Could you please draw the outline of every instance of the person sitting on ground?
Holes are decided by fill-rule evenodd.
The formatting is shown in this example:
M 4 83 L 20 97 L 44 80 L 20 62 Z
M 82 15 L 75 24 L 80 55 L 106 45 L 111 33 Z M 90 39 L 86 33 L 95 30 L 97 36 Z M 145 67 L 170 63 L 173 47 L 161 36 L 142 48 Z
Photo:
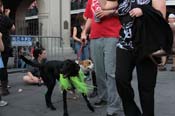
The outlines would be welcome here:
M 23 79 L 25 83 L 30 84 L 34 84 L 41 85 L 43 82 L 42 78 L 41 80 L 39 69 L 35 67 L 31 67 L 29 72 L 26 73 L 28 74 L 24 76 Z M 47 58 L 46 50 L 43 48 L 38 48 L 34 50 L 33 54 L 34 58 L 33 62 L 39 63 L 43 63 L 46 62 L 46 56 Z

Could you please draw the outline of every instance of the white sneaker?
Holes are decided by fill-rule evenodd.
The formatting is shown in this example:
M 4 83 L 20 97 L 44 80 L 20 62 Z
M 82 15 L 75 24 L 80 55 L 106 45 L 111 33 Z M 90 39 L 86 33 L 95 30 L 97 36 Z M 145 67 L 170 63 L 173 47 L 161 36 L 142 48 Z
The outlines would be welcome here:
M 5 101 L 1 100 L 0 103 L 0 107 L 6 106 L 8 103 L 9 102 Z

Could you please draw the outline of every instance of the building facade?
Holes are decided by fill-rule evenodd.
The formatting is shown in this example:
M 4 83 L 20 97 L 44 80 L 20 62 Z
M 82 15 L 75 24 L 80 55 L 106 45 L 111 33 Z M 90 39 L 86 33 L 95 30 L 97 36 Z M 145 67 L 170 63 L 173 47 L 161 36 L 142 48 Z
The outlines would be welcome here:
M 15 21 L 16 27 L 16 34 L 27 34 L 32 35 L 51 36 L 55 36 L 62 37 L 64 42 L 65 51 L 69 51 L 71 48 L 70 49 L 70 45 L 71 25 L 71 16 L 75 15 L 81 12 L 83 12 L 85 7 L 86 7 L 87 1 L 88 0 L 3 0 L 5 7 L 9 7 L 12 11 L 11 16 L 14 21 Z M 168 12 L 175 12 L 175 0 L 167 0 L 166 5 L 167 3 L 168 8 Z M 33 2 L 36 1 L 37 3 L 37 10 L 33 10 L 33 14 L 38 14 L 32 17 L 29 15 L 32 15 L 28 12 L 32 6 L 31 5 L 32 1 Z M 36 20 L 34 24 L 31 23 L 31 20 Z M 35 27 L 32 25 L 36 26 L 32 32 L 30 28 Z M 21 22 L 25 22 L 25 24 L 23 25 L 19 25 L 23 23 Z

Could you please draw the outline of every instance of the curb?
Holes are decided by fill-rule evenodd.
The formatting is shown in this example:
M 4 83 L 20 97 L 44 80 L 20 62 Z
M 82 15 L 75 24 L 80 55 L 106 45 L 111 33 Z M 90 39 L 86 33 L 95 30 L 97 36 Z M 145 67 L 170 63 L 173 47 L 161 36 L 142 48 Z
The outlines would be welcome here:
M 27 70 L 28 69 L 23 69 L 16 68 L 12 69 L 9 69 L 7 70 L 8 74 L 18 73 L 21 72 L 26 72 Z

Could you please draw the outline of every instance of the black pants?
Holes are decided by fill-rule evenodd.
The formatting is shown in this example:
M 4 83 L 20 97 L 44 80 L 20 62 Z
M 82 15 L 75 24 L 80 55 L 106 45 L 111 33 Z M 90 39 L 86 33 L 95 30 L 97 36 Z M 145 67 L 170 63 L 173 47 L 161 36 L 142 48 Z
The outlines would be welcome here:
M 8 77 L 7 68 L 8 58 L 9 58 L 8 54 L 4 53 L 0 54 L 2 55 L 2 59 L 4 64 L 4 68 L 0 69 L 0 77 L 1 75 L 0 80 L 3 81 L 8 81 Z
M 132 53 L 132 51 L 122 50 L 124 49 L 117 48 L 117 53 L 116 72 L 116 78 L 117 88 L 123 104 L 124 112 L 126 116 L 154 116 L 154 91 L 156 83 L 157 71 L 157 66 L 149 59 L 151 58 L 146 58 L 139 62 L 136 62 L 137 56 L 137 55 Z M 137 74 L 138 85 L 140 100 L 142 110 L 142 114 L 141 112 L 136 104 L 134 100 L 134 92 L 132 87 L 131 84 L 133 69 L 136 68 Z

